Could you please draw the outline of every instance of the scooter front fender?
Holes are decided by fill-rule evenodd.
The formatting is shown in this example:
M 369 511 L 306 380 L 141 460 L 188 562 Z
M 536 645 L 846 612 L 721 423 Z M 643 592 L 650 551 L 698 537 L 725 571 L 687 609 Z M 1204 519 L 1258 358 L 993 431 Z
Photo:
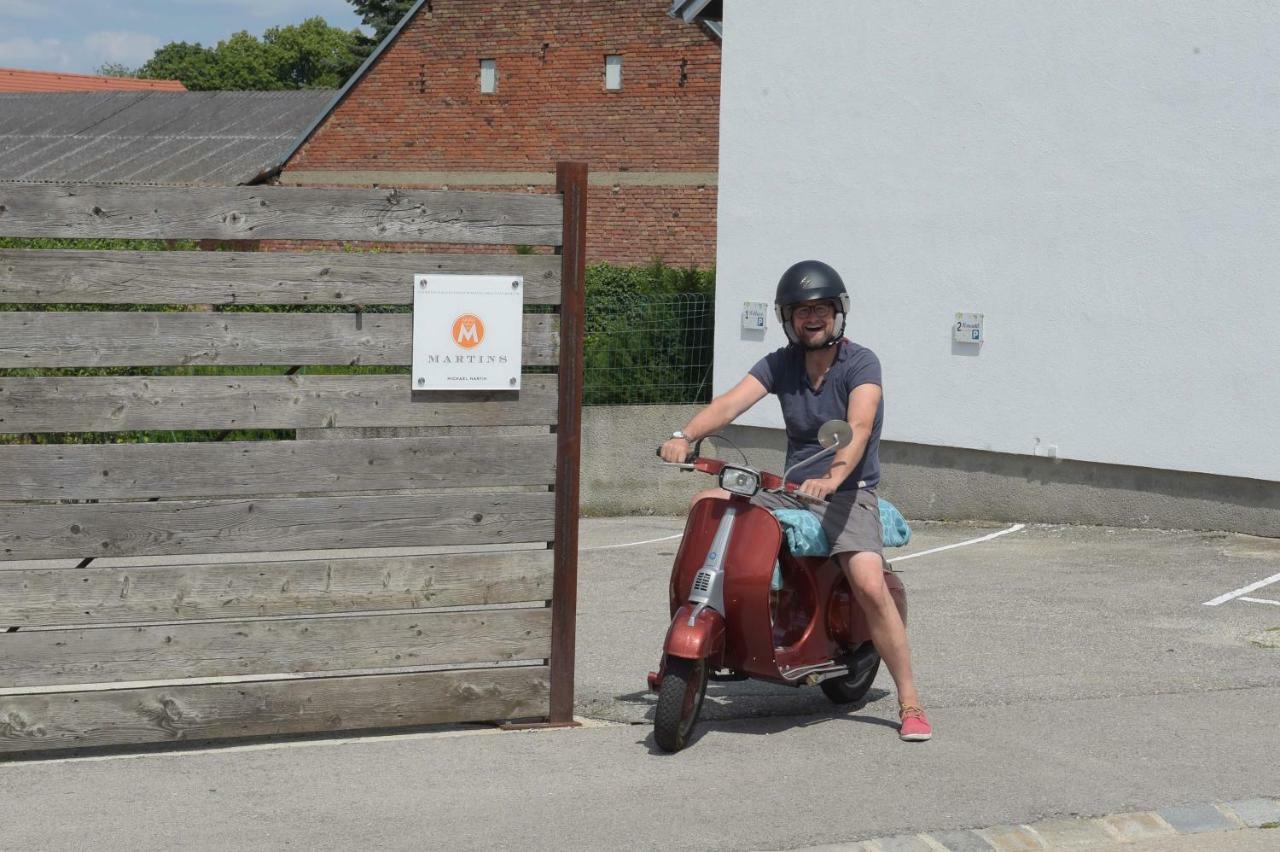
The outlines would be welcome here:
M 664 644 L 665 654 L 693 660 L 708 659 L 718 667 L 722 662 L 725 634 L 725 622 L 723 616 L 717 611 L 708 607 L 701 610 L 690 625 L 690 619 L 697 605 L 686 603 L 677 609 Z

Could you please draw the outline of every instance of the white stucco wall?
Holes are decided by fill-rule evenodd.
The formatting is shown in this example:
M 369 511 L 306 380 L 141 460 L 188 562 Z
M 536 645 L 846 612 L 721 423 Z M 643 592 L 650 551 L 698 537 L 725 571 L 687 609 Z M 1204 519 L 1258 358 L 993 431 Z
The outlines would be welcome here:
M 886 374 L 886 439 L 1027 454 L 1040 442 L 1064 458 L 1280 480 L 1280 6 L 1268 0 L 1072 0 L 727 0 L 723 62 L 715 389 L 720 393 L 784 338 L 772 317 L 764 338 L 739 329 L 743 300 L 771 301 L 777 277 L 791 262 L 811 256 L 833 263 L 849 283 L 854 304 L 850 336 L 878 351 Z M 978 353 L 950 341 L 955 311 L 983 312 L 987 341 Z M 769 400 L 742 419 L 750 425 L 780 426 L 776 402 Z

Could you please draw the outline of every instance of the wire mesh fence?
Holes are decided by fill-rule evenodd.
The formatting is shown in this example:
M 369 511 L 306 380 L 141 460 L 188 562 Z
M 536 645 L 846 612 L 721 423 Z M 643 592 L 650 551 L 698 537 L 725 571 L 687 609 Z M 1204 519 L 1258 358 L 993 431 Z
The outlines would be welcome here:
M 699 293 L 655 294 L 590 293 L 586 304 L 584 359 L 584 400 L 586 405 L 621 405 L 702 403 L 710 400 L 714 315 L 714 297 Z

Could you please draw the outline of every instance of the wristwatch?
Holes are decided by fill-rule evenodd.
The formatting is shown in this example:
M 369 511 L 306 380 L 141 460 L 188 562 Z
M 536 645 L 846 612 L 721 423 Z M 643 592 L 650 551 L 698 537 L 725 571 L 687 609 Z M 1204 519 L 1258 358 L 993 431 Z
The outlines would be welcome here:
M 682 439 L 688 442 L 691 442 L 689 438 L 685 434 L 682 430 L 677 430 L 673 432 L 671 437 L 674 439 Z

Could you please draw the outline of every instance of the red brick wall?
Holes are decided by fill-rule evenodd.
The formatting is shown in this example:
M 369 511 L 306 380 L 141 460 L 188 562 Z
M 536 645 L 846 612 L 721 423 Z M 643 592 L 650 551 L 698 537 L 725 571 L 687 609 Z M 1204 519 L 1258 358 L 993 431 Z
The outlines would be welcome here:
M 631 172 L 616 186 L 593 185 L 590 191 L 588 245 L 590 259 L 640 264 L 658 257 L 670 263 L 711 265 L 715 256 L 715 186 L 632 186 L 641 173 L 717 171 L 720 45 L 700 28 L 666 16 L 666 0 L 432 0 L 430 13 L 424 8 L 287 165 L 281 181 L 290 183 L 290 171 L 514 171 L 550 173 L 559 160 L 585 159 L 592 172 Z M 623 55 L 623 89 L 615 93 L 604 89 L 604 55 Z M 479 93 L 479 60 L 496 59 L 499 83 L 495 94 Z
M 687 187 L 591 186 L 588 192 L 588 259 L 592 262 L 603 260 L 620 264 L 646 264 L 657 258 L 670 265 L 708 267 L 715 264 L 716 212 L 716 187 Z

